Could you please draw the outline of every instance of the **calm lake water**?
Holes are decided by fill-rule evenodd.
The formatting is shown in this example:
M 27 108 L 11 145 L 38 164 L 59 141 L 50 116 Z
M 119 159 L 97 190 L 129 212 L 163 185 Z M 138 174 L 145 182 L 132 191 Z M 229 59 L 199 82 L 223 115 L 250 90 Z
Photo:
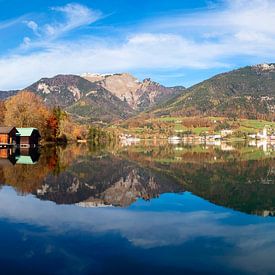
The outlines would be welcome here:
M 1 273 L 6 274 L 182 274 L 275 274 L 275 162 L 275 147 L 266 143 L 236 144 L 219 143 L 215 144 L 193 145 L 180 144 L 174 145 L 151 142 L 124 147 L 97 148 L 87 145 L 72 145 L 65 147 L 49 147 L 34 151 L 25 150 L 18 152 L 0 150 L 0 240 L 1 246 L 0 255 Z

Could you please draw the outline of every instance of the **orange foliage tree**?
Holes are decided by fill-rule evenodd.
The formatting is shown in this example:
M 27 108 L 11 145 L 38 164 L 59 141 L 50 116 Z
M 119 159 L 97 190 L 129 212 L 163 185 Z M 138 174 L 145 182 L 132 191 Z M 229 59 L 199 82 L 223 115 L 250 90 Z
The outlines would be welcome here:
M 5 103 L 6 110 L 4 123 L 8 126 L 23 127 L 31 127 L 38 128 L 43 135 L 45 133 L 47 125 L 47 120 L 50 114 L 47 108 L 44 104 L 41 98 L 33 93 L 28 91 L 23 91 L 7 100 Z

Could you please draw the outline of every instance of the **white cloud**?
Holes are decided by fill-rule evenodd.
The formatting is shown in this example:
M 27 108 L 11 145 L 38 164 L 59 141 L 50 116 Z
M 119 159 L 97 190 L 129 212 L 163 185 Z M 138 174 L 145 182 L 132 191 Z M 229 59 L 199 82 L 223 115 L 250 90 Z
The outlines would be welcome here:
M 121 33 L 124 38 L 119 40 L 116 36 L 103 39 L 90 35 L 67 43 L 61 39 L 62 35 L 77 28 L 91 24 L 101 18 L 101 14 L 78 4 L 69 4 L 64 7 L 54 8 L 54 12 L 60 12 L 66 17 L 63 21 L 39 26 L 35 21 L 28 26 L 42 35 L 36 39 L 25 39 L 24 49 L 40 49 L 36 52 L 30 51 L 23 54 L 19 52 L 0 58 L 0 89 L 15 88 L 21 88 L 30 84 L 41 77 L 54 75 L 60 73 L 80 73 L 88 71 L 97 72 L 123 71 L 138 72 L 145 70 L 152 71 L 157 70 L 170 71 L 188 68 L 194 69 L 227 68 L 241 64 L 237 61 L 241 58 L 244 65 L 253 63 L 272 62 L 275 57 L 275 27 L 275 2 L 270 0 L 253 0 L 227 1 L 210 9 L 190 14 L 177 14 L 169 17 L 161 18 L 125 30 Z M 13 80 L 16 75 L 16 82 Z
M 58 20 L 54 22 L 49 23 L 39 26 L 38 23 L 32 20 L 26 21 L 24 22 L 33 32 L 38 38 L 32 42 L 35 42 L 27 46 L 38 47 L 42 46 L 46 47 L 48 42 L 51 41 L 56 40 L 65 34 L 75 29 L 79 28 L 83 26 L 87 26 L 95 22 L 100 19 L 102 15 L 101 12 L 92 10 L 83 5 L 77 4 L 67 4 L 66 6 L 60 7 L 55 7 L 51 10 L 58 13 Z
M 28 37 L 24 37 L 23 42 L 23 43 L 25 46 L 29 46 L 31 42 L 31 39 Z
M 162 35 L 142 34 L 128 38 L 122 43 L 109 45 L 107 41 L 90 39 L 75 43 L 53 45 L 41 52 L 24 55 L 15 55 L 0 59 L 0 76 L 6 76 L 0 79 L 0 89 L 4 89 L 11 88 L 11 84 L 16 88 L 21 88 L 44 76 L 51 76 L 62 73 L 79 73 L 88 71 L 105 72 L 111 72 L 132 71 L 142 69 L 146 69 L 150 70 L 155 68 L 174 69 L 180 68 L 184 66 L 195 68 L 205 68 L 211 66 L 225 66 L 214 59 L 219 53 L 218 49 L 211 54 L 214 49 L 213 45 L 198 45 L 179 36 L 173 35 Z M 30 43 L 29 39 L 25 38 L 25 44 Z M 205 55 L 206 51 L 210 55 Z
M 27 26 L 32 30 L 35 32 L 38 30 L 38 24 L 36 22 L 32 21 L 26 21 Z
M 158 19 L 151 23 L 152 28 L 167 29 L 177 28 L 177 31 L 184 31 L 186 27 L 193 29 L 191 30 L 197 29 L 202 32 L 207 29 L 212 29 L 216 30 L 218 34 L 229 32 L 233 32 L 246 29 L 256 31 L 271 33 L 275 33 L 275 29 L 271 27 L 275 20 L 274 16 L 275 14 L 275 2 L 272 0 L 224 0 L 222 5 L 216 6 L 212 9 L 186 14 L 181 13 L 174 15 L 173 20 L 170 16 L 165 18 Z
M 78 4 L 67 4 L 66 6 L 62 7 L 56 7 L 52 9 L 55 11 L 60 12 L 64 14 L 65 18 L 66 19 L 64 23 L 51 24 L 47 24 L 45 27 L 45 33 L 50 36 L 55 36 L 57 37 L 64 33 L 68 32 L 76 28 L 94 23 L 95 22 L 101 18 L 102 14 L 98 11 L 94 11 L 82 5 Z
M 0 22 L 0 30 L 6 29 L 14 26 L 20 23 L 24 18 L 24 16 L 14 19 Z

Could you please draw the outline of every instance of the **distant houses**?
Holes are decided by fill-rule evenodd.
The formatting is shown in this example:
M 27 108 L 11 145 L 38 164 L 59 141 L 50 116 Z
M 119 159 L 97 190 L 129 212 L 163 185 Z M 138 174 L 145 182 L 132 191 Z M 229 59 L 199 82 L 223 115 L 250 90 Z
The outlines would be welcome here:
M 0 127 L 0 148 L 6 148 L 15 146 L 22 147 L 33 148 L 39 145 L 39 143 L 41 136 L 37 128 L 25 128 L 5 127 Z
M 184 142 L 200 142 L 219 141 L 229 139 L 239 132 L 234 132 L 234 130 L 230 129 L 222 129 L 219 134 L 216 133 L 210 134 L 207 132 L 201 133 L 200 135 L 196 134 L 189 134 L 178 136 L 169 136 L 168 138 L 168 142 L 172 144 L 177 144 L 183 141 Z M 265 141 L 271 143 L 275 143 L 275 133 L 274 129 L 267 126 L 265 126 L 262 131 L 257 132 L 259 133 L 249 134 L 245 133 L 242 137 L 243 138 L 248 139 L 247 138 L 256 140 L 257 141 Z
M 264 129 L 256 134 L 251 134 L 249 136 L 248 134 L 249 138 L 262 141 L 266 141 L 275 142 L 275 134 L 274 129 L 270 128 L 268 127 L 270 126 L 265 126 Z

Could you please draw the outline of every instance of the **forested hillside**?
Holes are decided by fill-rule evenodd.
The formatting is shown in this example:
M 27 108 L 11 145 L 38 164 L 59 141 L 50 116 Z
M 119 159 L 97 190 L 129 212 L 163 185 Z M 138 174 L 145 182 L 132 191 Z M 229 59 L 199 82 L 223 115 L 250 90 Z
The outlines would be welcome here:
M 221 116 L 256 119 L 267 119 L 271 120 L 275 118 L 275 68 L 274 64 L 261 64 L 263 65 L 249 66 L 226 73 L 221 74 L 187 89 L 185 93 L 163 104 L 161 108 L 156 109 L 154 113 L 159 116 L 166 115 L 173 115 L 194 116 L 198 115 L 217 116 Z

